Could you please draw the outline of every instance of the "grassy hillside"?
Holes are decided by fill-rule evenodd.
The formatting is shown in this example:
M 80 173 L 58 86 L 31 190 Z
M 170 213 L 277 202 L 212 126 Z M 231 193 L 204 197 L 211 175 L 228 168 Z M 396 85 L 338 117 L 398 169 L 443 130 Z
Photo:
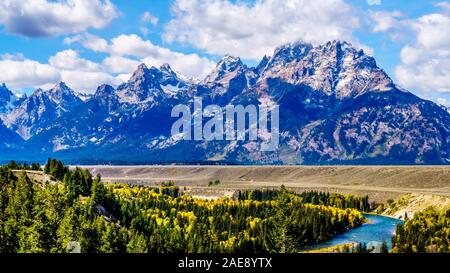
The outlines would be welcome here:
M 211 196 L 211 191 L 223 190 L 219 195 L 228 194 L 230 190 L 241 189 L 263 188 L 278 187 L 283 184 L 287 187 L 296 191 L 304 191 L 315 190 L 362 195 L 369 195 L 372 200 L 385 202 L 389 199 L 396 199 L 403 195 L 413 193 L 420 194 L 450 196 L 450 167 L 446 166 L 325 166 L 319 167 L 311 166 L 86 166 L 94 174 L 100 173 L 104 181 L 117 182 L 125 182 L 138 185 L 155 185 L 162 181 L 173 181 L 181 187 L 185 186 L 194 191 L 199 195 Z M 208 182 L 220 180 L 220 185 L 208 188 Z

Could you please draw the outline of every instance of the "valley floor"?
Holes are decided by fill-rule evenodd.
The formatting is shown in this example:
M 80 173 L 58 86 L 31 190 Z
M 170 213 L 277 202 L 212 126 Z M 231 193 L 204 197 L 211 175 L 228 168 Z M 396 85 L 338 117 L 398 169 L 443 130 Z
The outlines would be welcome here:
M 369 195 L 370 199 L 379 202 L 385 202 L 390 199 L 396 199 L 406 194 L 435 196 L 450 197 L 450 166 L 82 166 L 88 169 L 94 174 L 101 173 L 103 181 L 112 182 L 123 182 L 132 184 L 153 186 L 164 181 L 172 181 L 181 187 L 185 187 L 188 194 L 206 198 L 216 198 L 224 195 L 232 196 L 235 190 L 259 188 L 273 188 L 283 185 L 298 192 L 312 190 L 363 195 Z M 218 185 L 208 186 L 209 181 L 221 181 Z

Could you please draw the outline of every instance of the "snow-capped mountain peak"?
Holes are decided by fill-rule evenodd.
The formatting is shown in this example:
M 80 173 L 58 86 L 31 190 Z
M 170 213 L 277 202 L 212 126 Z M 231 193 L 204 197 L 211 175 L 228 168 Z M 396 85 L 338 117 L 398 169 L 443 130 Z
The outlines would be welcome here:
M 120 85 L 117 89 L 116 93 L 122 103 L 137 104 L 149 104 L 167 97 L 171 97 L 177 95 L 182 90 L 187 90 L 188 85 L 168 64 L 164 64 L 157 68 L 153 66 L 149 68 L 144 64 L 141 64 L 133 74 L 131 78 L 127 83 Z
M 0 89 L 2 93 L 0 93 L 0 94 L 7 93 L 12 94 L 12 90 L 11 92 L 7 87 L 5 83 L 3 83 L 0 85 Z
M 58 81 L 55 86 L 51 89 L 49 90 L 52 92 L 72 93 L 73 93 L 73 90 L 68 87 L 66 83 L 62 81 Z
M 273 56 L 270 60 L 268 65 L 271 66 L 284 65 L 294 61 L 299 60 L 305 56 L 313 47 L 311 44 L 298 41 L 299 42 L 290 43 L 279 47 L 275 49 Z
M 164 75 L 177 76 L 177 74 L 176 74 L 168 63 L 166 63 L 162 64 L 159 68 L 159 69 Z
M 352 50 L 356 50 L 350 42 L 343 41 L 337 40 L 332 40 L 334 41 L 330 41 L 324 44 L 319 46 L 321 48 L 324 50 L 343 51 L 344 51 L 347 49 Z
M 446 109 L 397 87 L 372 56 L 344 41 L 333 41 L 317 46 L 301 42 L 292 43 L 278 47 L 270 58 L 265 56 L 256 68 L 248 67 L 237 57 L 225 56 L 202 82 L 187 81 L 166 64 L 151 67 L 141 64 L 133 74 L 129 81 L 115 89 L 108 85 L 101 85 L 92 97 L 84 101 L 66 99 L 74 92 L 62 82 L 48 91 L 38 90 L 7 115 L 2 116 L 7 128 L 0 126 L 0 148 L 2 144 L 1 131 L 15 131 L 26 140 L 22 147 L 38 150 L 44 158 L 57 151 L 70 158 L 99 158 L 150 162 L 164 162 L 207 161 L 217 157 L 226 161 L 246 164 L 261 163 L 318 164 L 331 163 L 431 163 L 450 162 L 449 124 L 450 116 Z M 259 141 L 217 142 L 203 142 L 189 143 L 171 138 L 171 126 L 175 120 L 171 116 L 171 111 L 176 104 L 191 104 L 193 96 L 202 96 L 204 104 L 231 105 L 278 105 L 280 110 L 280 147 L 275 153 L 265 153 L 258 150 Z
M 389 91 L 395 89 L 393 82 L 389 77 L 382 69 L 378 67 L 374 58 L 365 54 L 364 51 L 355 49 L 350 43 L 338 41 L 333 41 L 315 47 L 310 44 L 300 42 L 288 44 L 280 47 L 275 50 L 274 54 L 262 72 L 262 80 L 264 85 L 266 79 L 274 78 L 278 78 L 289 84 L 304 84 L 327 95 L 333 95 L 340 99 L 359 96 L 368 92 L 377 91 Z
M 10 112 L 16 105 L 19 99 L 11 90 L 10 91 L 4 82 L 0 87 L 0 114 L 4 114 Z
M 128 82 L 128 83 L 133 82 L 141 81 L 145 78 L 149 71 L 148 67 L 143 63 L 141 63 L 133 73 L 131 77 Z
M 236 96 L 242 93 L 242 92 L 250 87 L 257 81 L 258 75 L 256 68 L 250 68 L 245 65 L 240 58 L 228 55 L 225 55 L 217 64 L 215 68 L 200 84 L 200 95 L 205 95 L 213 97 L 216 100 L 221 103 L 227 101 Z
M 112 111 L 111 109 L 119 106 L 118 102 L 119 98 L 116 94 L 116 92 L 115 88 L 110 85 L 106 84 L 102 84 L 104 85 L 99 86 L 94 94 L 91 101 L 95 101 L 99 103 L 99 104 L 108 108 L 108 113 L 111 113 Z
M 224 80 L 226 81 L 230 78 L 235 76 L 236 74 L 244 72 L 248 69 L 243 63 L 239 57 L 229 56 L 231 55 L 227 55 L 221 59 L 217 64 L 215 68 L 202 82 L 208 85 L 211 85 L 211 83 L 219 82 Z
M 24 139 L 28 139 L 35 134 L 43 130 L 48 123 L 53 121 L 63 114 L 69 112 L 83 101 L 63 82 L 58 82 L 53 88 L 48 90 L 38 89 L 34 91 L 32 95 L 23 100 L 15 109 L 2 118 L 6 126 L 14 131 Z
M 240 58 L 238 57 L 233 56 L 229 55 L 225 55 L 220 61 L 217 66 L 221 68 L 220 69 L 226 72 L 230 72 L 235 70 L 243 66 L 243 64 Z
M 264 55 L 264 56 L 256 68 L 256 70 L 259 72 L 257 73 L 262 73 L 267 66 L 270 60 L 270 58 L 266 55 Z
M 193 84 L 197 82 L 198 84 L 199 80 L 194 78 L 190 78 L 172 69 L 172 67 L 167 63 L 163 63 L 159 68 L 160 71 L 162 72 L 165 79 L 175 79 L 175 80 L 183 82 L 187 84 Z
M 115 91 L 114 87 L 111 87 L 113 86 L 106 84 L 102 84 L 104 85 L 99 86 L 96 91 L 94 95 L 94 97 L 98 97 L 109 96 L 113 95 Z
M 169 64 L 165 63 L 160 66 L 159 70 L 162 74 L 162 83 L 163 85 L 172 84 L 176 84 L 181 82 L 186 83 L 189 81 L 186 77 L 173 70 Z
M 50 89 L 45 92 L 53 101 L 54 102 L 58 104 L 68 104 L 77 103 L 81 100 L 71 88 L 67 86 L 65 82 L 59 81 L 54 87 Z

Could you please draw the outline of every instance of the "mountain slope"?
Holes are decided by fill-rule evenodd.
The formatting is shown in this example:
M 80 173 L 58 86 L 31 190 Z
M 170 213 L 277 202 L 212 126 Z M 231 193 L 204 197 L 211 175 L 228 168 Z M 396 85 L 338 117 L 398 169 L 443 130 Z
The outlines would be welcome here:
M 22 135 L 27 141 L 23 147 L 28 151 L 33 151 L 41 157 L 56 156 L 70 160 L 103 161 L 120 161 L 141 163 L 162 162 L 195 162 L 218 161 L 246 164 L 356 164 L 450 164 L 450 115 L 446 110 L 431 102 L 422 99 L 396 86 L 392 80 L 377 64 L 374 58 L 344 42 L 334 41 L 319 46 L 298 42 L 276 48 L 272 57 L 265 56 L 256 68 L 248 67 L 237 57 L 225 56 L 205 79 L 197 83 L 185 79 L 173 71 L 167 63 L 158 68 L 140 65 L 128 82 L 122 84 L 116 89 L 106 85 L 101 86 L 94 95 L 82 101 L 67 88 L 60 87 L 55 89 L 67 92 L 37 91 L 20 106 L 6 116 L 5 124 Z M 280 105 L 280 146 L 275 152 L 261 152 L 261 141 L 182 141 L 179 136 L 171 136 L 171 125 L 178 119 L 170 117 L 172 108 L 179 104 L 192 105 L 194 96 L 202 96 L 204 107 L 209 104 L 225 105 Z M 51 94 L 67 94 L 64 100 L 61 95 L 55 97 Z
M 220 60 L 213 71 L 201 82 L 197 88 L 196 96 L 202 96 L 206 104 L 207 103 L 215 103 L 223 106 L 230 102 L 230 100 L 239 95 L 250 86 L 251 86 L 255 83 L 259 76 L 255 68 L 249 68 L 242 62 L 240 58 L 231 56 L 226 56 Z
M 65 83 L 59 82 L 55 87 L 49 90 L 45 91 L 41 89 L 36 90 L 33 94 L 26 99 L 12 111 L 3 117 L 3 121 L 7 127 L 14 131 L 26 140 L 52 126 L 52 122 L 63 114 L 72 110 L 75 106 L 79 105 L 82 101 Z
M 357 50 L 348 43 L 338 41 L 334 41 L 315 47 L 309 44 L 299 43 L 289 44 L 281 47 L 275 50 L 274 55 L 269 61 L 262 73 L 262 88 L 266 79 L 278 79 L 286 83 L 297 85 L 306 85 L 329 96 L 334 96 L 339 99 L 344 99 L 350 97 L 356 97 L 367 92 L 380 92 L 392 90 L 395 87 L 392 81 L 384 71 L 377 66 L 374 58 L 367 55 L 361 50 Z
M 28 141 L 27 145 L 30 149 L 38 147 L 45 152 L 55 152 L 79 148 L 95 146 L 94 148 L 104 147 L 106 152 L 112 146 L 117 147 L 121 145 L 127 147 L 148 137 L 164 132 L 170 132 L 171 123 L 170 118 L 172 106 L 182 102 L 181 97 L 186 97 L 190 89 L 190 83 L 183 81 L 168 65 L 164 65 L 159 68 L 154 67 L 148 68 L 143 64 L 139 66 L 128 82 L 122 84 L 116 89 L 107 85 L 100 86 L 92 97 L 69 112 L 56 119 L 52 128 L 35 135 Z
M 0 121 L 0 149 L 13 147 L 21 143 L 22 139 L 15 133 L 10 130 Z
M 8 113 L 20 103 L 20 98 L 17 97 L 13 92 L 9 90 L 5 84 L 3 83 L 0 87 L 0 115 Z
M 433 103 L 419 98 L 397 87 L 382 69 L 377 67 L 375 60 L 362 52 L 351 48 L 349 44 L 335 41 L 316 47 L 301 43 L 289 44 L 277 49 L 273 57 L 269 58 L 257 84 L 246 92 L 246 99 L 253 102 L 276 103 L 280 105 L 281 146 L 276 154 L 266 154 L 259 152 L 259 146 L 250 150 L 231 144 L 229 155 L 225 155 L 225 159 L 239 158 L 239 161 L 247 162 L 259 157 L 262 162 L 275 162 L 299 164 L 336 163 L 352 162 L 397 164 L 404 163 L 450 163 L 450 115 Z

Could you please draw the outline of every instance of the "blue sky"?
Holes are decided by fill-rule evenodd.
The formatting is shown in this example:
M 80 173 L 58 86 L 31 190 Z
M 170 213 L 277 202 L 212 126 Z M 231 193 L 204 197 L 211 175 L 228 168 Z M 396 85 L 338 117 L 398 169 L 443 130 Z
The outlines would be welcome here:
M 175 70 L 190 77 L 203 78 L 223 55 L 229 54 L 241 57 L 249 65 L 255 65 L 264 54 L 270 55 L 276 46 L 301 39 L 316 44 L 335 39 L 346 40 L 375 56 L 378 63 L 401 86 L 423 97 L 450 106 L 450 1 L 402 0 L 326 0 L 321 1 L 289 0 L 285 1 L 267 0 L 245 1 L 207 0 L 133 0 L 61 0 L 57 1 L 39 0 L 9 0 L 0 2 L 0 82 L 4 82 L 13 89 L 28 92 L 39 87 L 48 88 L 61 79 L 77 91 L 92 92 L 101 82 L 117 85 L 127 79 L 140 62 L 157 66 L 168 62 Z

